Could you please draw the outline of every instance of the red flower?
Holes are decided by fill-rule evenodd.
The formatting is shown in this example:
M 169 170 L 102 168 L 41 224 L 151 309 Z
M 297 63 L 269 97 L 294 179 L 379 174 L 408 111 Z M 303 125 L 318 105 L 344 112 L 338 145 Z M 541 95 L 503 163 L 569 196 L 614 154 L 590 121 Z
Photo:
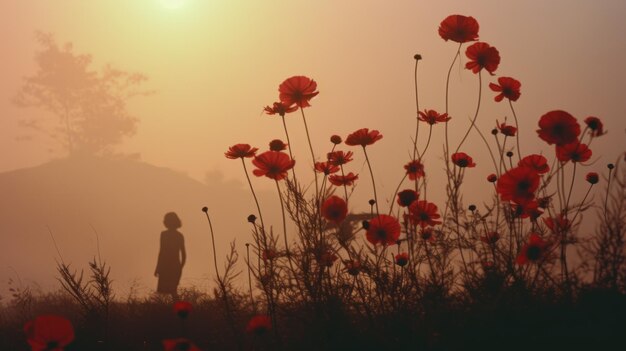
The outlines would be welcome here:
M 424 165 L 418 160 L 412 160 L 404 166 L 404 168 L 410 180 L 415 180 L 425 176 L 424 167 Z
M 451 158 L 453 163 L 459 167 L 463 168 L 467 167 L 471 168 L 476 166 L 476 164 L 474 163 L 472 158 L 468 155 L 462 152 L 458 153 L 456 153 L 452 154 Z
M 419 195 L 417 192 L 411 189 L 405 189 L 407 190 L 400 191 L 397 195 L 397 202 L 399 206 L 405 207 L 409 206 L 413 202 L 418 199 Z
M 512 101 L 517 101 L 521 94 L 520 89 L 522 84 L 517 80 L 510 77 L 499 77 L 498 80 L 499 85 L 492 83 L 488 84 L 492 91 L 496 92 L 500 92 L 500 94 L 496 95 L 494 99 L 497 102 L 499 102 L 506 98 Z
M 489 232 L 479 238 L 484 243 L 493 245 L 494 244 L 500 239 L 500 236 L 498 232 Z
M 419 116 L 418 119 L 427 123 L 431 125 L 433 125 L 439 122 L 445 122 L 449 121 L 451 118 L 450 116 L 449 118 L 447 113 L 440 114 L 434 110 L 424 110 L 424 112 L 418 111 Z
M 252 334 L 262 335 L 271 330 L 272 326 L 271 319 L 266 315 L 258 315 L 251 318 L 248 323 L 246 328 L 246 332 Z
M 295 163 L 295 160 L 291 160 L 287 154 L 276 151 L 267 151 L 253 158 L 252 163 L 259 169 L 254 169 L 253 174 L 257 176 L 266 176 L 269 178 L 276 180 L 281 180 L 287 177 L 287 171 L 294 167 Z
M 523 201 L 511 205 L 512 209 L 512 216 L 522 218 L 522 219 L 530 217 L 533 221 L 540 217 L 543 212 L 539 209 L 539 205 L 538 201 L 532 200 Z
M 361 265 L 359 261 L 355 260 L 349 260 L 344 262 L 344 263 L 346 270 L 350 275 L 354 276 L 358 275 L 361 269 Z
M 165 339 L 162 341 L 165 351 L 202 351 L 189 340 L 184 338 L 178 338 L 176 339 Z
M 337 196 L 333 195 L 324 201 L 321 207 L 321 214 L 326 220 L 334 222 L 338 224 L 342 222 L 345 218 L 348 210 L 346 202 L 341 198 Z
M 341 169 L 337 166 L 333 165 L 329 162 L 316 162 L 315 165 L 315 170 L 318 172 L 323 173 L 327 175 L 338 172 Z
M 589 172 L 586 176 L 586 181 L 590 183 L 590 184 L 594 184 L 598 183 L 599 179 L 599 177 L 597 173 L 593 172 Z
M 498 178 L 497 178 L 496 174 L 491 174 L 487 176 L 487 180 L 492 183 L 496 182 Z
M 61 351 L 73 341 L 74 337 L 74 331 L 70 321 L 62 317 L 54 315 L 41 315 L 30 321 L 24 325 L 24 330 L 26 334 L 27 340 L 33 351 Z
M 378 130 L 373 130 L 371 131 L 367 128 L 363 128 L 358 130 L 347 136 L 345 141 L 346 145 L 355 146 L 360 145 L 363 147 L 370 145 L 381 139 L 383 137 Z
M 281 151 L 286 150 L 288 144 L 284 143 L 282 140 L 278 139 L 274 139 L 269 143 L 269 147 L 271 151 Z
M 574 117 L 570 114 L 564 111 L 558 110 L 547 112 L 538 120 L 540 129 L 536 130 L 540 138 L 550 144 L 563 145 L 576 142 L 580 132 L 580 126 Z
M 178 301 L 174 303 L 173 308 L 176 315 L 182 319 L 186 319 L 191 311 L 192 311 L 192 304 L 186 301 Z
M 400 253 L 395 256 L 395 264 L 401 267 L 404 267 L 408 262 L 409 258 L 408 253 L 404 252 L 402 253 Z
M 550 244 L 542 239 L 538 234 L 532 233 L 529 238 L 529 241 L 522 248 L 516 259 L 516 263 L 522 265 L 529 263 L 537 263 L 542 261 L 547 255 L 548 249 Z
M 477 42 L 468 47 L 466 51 L 466 56 L 471 60 L 466 63 L 466 69 L 472 70 L 473 73 L 477 73 L 481 70 L 484 69 L 493 75 L 500 62 L 500 56 L 497 49 L 484 42 Z
M 500 132 L 506 136 L 511 137 L 515 136 L 516 132 L 517 132 L 517 128 L 513 126 L 512 126 L 505 123 L 500 124 L 497 120 L 497 127 L 500 131 Z
M 523 158 L 519 161 L 518 166 L 525 167 L 532 169 L 539 174 L 544 174 L 549 171 L 549 167 L 547 163 L 547 159 L 544 156 L 535 154 L 531 154 Z
M 527 167 L 515 167 L 500 176 L 496 185 L 496 190 L 503 201 L 512 201 L 519 204 L 534 199 L 534 192 L 539 188 L 540 178 L 536 171 Z
M 565 233 L 570 227 L 570 221 L 561 214 L 560 214 L 555 218 L 542 218 L 545 224 L 553 233 L 557 235 L 561 235 Z
M 603 124 L 599 118 L 590 116 L 591 117 L 587 117 L 584 121 L 587 126 L 591 131 L 592 136 L 597 137 L 602 135 L 606 133 L 603 130 Z
M 477 40 L 478 36 L 479 24 L 473 17 L 460 15 L 450 15 L 442 21 L 439 27 L 439 36 L 446 41 L 451 40 L 458 43 L 463 43 Z
M 562 162 L 572 161 L 573 163 L 580 162 L 585 162 L 590 159 L 592 155 L 592 151 L 588 148 L 586 144 L 582 144 L 578 142 L 573 142 L 573 143 L 562 145 L 556 145 L 556 155 L 558 160 Z
M 328 179 L 330 183 L 336 186 L 352 186 L 354 182 L 354 181 L 358 179 L 358 175 L 356 175 L 351 172 L 350 172 L 346 175 L 338 175 L 334 174 L 329 176 Z
M 381 214 L 370 220 L 366 233 L 367 240 L 374 245 L 380 243 L 384 245 L 392 245 L 396 243 L 400 235 L 401 228 L 399 222 L 395 217 L 383 214 Z
M 293 112 L 297 110 L 298 106 L 292 104 L 290 105 L 286 105 L 281 102 L 274 102 L 272 107 L 268 106 L 267 105 L 264 109 L 265 113 L 269 115 L 273 115 L 277 114 L 281 116 L 283 118 L 286 113 L 290 113 Z
M 327 158 L 329 162 L 330 163 L 336 166 L 339 166 L 347 163 L 351 161 L 352 161 L 353 152 L 349 151 L 348 152 L 340 151 L 335 151 L 327 154 Z
M 310 106 L 309 101 L 319 93 L 316 91 L 317 87 L 317 83 L 313 80 L 305 76 L 293 76 L 282 82 L 279 87 L 279 98 L 284 105 L 290 106 L 294 104 L 302 108 Z
M 245 158 L 243 157 L 249 158 L 254 157 L 256 152 L 259 148 L 253 148 L 248 144 L 236 144 L 228 148 L 230 149 L 225 153 L 226 157 L 230 159 Z
M 428 202 L 424 200 L 419 201 L 414 201 L 409 207 L 409 218 L 415 225 L 419 225 L 423 228 L 429 226 L 434 226 L 443 222 L 435 220 L 441 216 L 437 213 L 438 209 L 436 205 L 432 203 Z
M 428 227 L 426 228 L 422 228 L 420 231 L 420 238 L 425 241 L 427 241 L 433 243 L 435 242 L 436 238 L 434 234 L 434 230 L 432 228 Z

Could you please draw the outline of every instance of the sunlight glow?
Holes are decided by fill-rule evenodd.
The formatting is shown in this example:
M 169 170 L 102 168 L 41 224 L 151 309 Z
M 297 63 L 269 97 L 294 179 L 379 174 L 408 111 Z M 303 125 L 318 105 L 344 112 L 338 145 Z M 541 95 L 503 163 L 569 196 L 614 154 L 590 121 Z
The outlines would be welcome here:
M 164 7 L 168 9 L 178 9 L 184 6 L 186 1 L 184 0 L 160 0 L 160 1 L 163 6 Z

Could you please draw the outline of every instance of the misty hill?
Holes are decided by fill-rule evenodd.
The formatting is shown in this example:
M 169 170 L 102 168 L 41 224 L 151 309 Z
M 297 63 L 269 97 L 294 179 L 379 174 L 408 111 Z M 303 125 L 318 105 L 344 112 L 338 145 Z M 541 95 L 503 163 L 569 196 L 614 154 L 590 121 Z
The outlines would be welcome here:
M 87 269 L 87 262 L 97 255 L 96 236 L 92 227 L 98 232 L 101 256 L 112 268 L 111 273 L 121 294 L 135 279 L 146 294 L 156 288 L 156 280 L 153 276 L 156 262 L 163 215 L 170 211 L 176 212 L 184 223 L 180 230 L 185 236 L 188 255 L 188 261 L 183 273 L 181 285 L 206 287 L 213 272 L 208 224 L 201 207 L 208 206 L 216 234 L 218 249 L 218 262 L 222 262 L 230 241 L 236 238 L 241 258 L 245 253 L 245 242 L 250 240 L 250 228 L 246 220 L 247 215 L 255 212 L 251 196 L 242 185 L 214 179 L 204 184 L 176 171 L 133 160 L 112 160 L 97 158 L 68 158 L 47 163 L 36 167 L 0 173 L 0 239 L 0 291 L 5 290 L 7 280 L 17 274 L 26 282 L 40 284 L 44 290 L 59 288 L 55 279 L 57 254 L 47 227 L 51 229 L 64 261 L 79 269 Z

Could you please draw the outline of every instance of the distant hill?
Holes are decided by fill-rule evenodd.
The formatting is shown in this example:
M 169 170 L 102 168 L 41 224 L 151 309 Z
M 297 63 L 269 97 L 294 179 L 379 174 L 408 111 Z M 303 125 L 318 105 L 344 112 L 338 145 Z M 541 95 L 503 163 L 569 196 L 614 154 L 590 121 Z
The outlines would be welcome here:
M 236 237 L 241 258 L 245 255 L 245 242 L 250 240 L 250 227 L 245 218 L 255 210 L 250 194 L 244 186 L 215 179 L 208 184 L 204 184 L 176 171 L 133 160 L 113 160 L 97 158 L 70 158 L 53 161 L 36 167 L 0 173 L 0 268 L 0 293 L 5 290 L 7 280 L 18 274 L 24 282 L 40 284 L 43 290 L 57 289 L 55 260 L 58 256 L 47 228 L 51 229 L 64 261 L 79 269 L 87 269 L 87 264 L 97 253 L 96 236 L 91 226 L 98 232 L 102 257 L 111 267 L 111 273 L 121 295 L 135 279 L 145 294 L 153 291 L 157 282 L 153 275 L 156 262 L 163 215 L 170 211 L 177 212 L 183 223 L 181 230 L 185 237 L 189 261 L 183 273 L 182 285 L 206 287 L 213 272 L 208 225 L 201 207 L 208 206 L 217 237 L 218 251 L 218 262 L 222 262 L 230 241 Z

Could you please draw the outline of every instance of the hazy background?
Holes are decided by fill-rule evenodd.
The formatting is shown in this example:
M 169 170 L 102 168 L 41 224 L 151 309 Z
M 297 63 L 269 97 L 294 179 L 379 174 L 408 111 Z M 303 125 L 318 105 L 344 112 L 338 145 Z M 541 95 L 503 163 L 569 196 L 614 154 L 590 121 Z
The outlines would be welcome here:
M 318 158 L 330 149 L 330 134 L 346 135 L 362 126 L 380 130 L 385 138 L 369 149 L 382 204 L 392 195 L 407 162 L 415 120 L 413 83 L 414 53 L 420 53 L 420 107 L 444 111 L 445 74 L 458 45 L 441 40 L 436 29 L 443 18 L 454 13 L 474 16 L 480 23 L 480 39 L 498 48 L 502 59 L 496 75 L 512 76 L 522 81 L 522 96 L 515 105 L 520 121 L 523 154 L 542 151 L 551 158 L 554 151 L 536 137 L 537 119 L 548 110 L 564 109 L 581 120 L 590 115 L 601 117 L 609 133 L 593 142 L 594 164 L 585 171 L 601 171 L 625 150 L 626 108 L 623 85 L 626 80 L 625 1 L 421 1 L 323 0 L 319 1 L 269 0 L 134 0 L 0 1 L 0 173 L 0 240 L 0 285 L 19 275 L 25 283 L 38 283 L 45 289 L 58 287 L 53 279 L 55 252 L 46 225 L 52 229 L 64 259 L 81 269 L 96 252 L 94 227 L 99 233 L 102 256 L 110 262 L 117 286 L 126 289 L 134 279 L 145 293 L 155 288 L 154 270 L 163 213 L 176 210 L 182 218 L 190 259 L 183 276 L 183 285 L 206 285 L 211 272 L 208 233 L 200 207 L 210 206 L 222 257 L 229 241 L 236 237 L 241 254 L 250 238 L 245 216 L 255 211 L 239 161 L 228 160 L 222 155 L 230 145 L 244 141 L 265 150 L 270 139 L 284 138 L 279 118 L 262 115 L 262 108 L 278 99 L 277 85 L 291 75 L 306 75 L 316 80 L 320 93 L 306 113 Z M 140 154 L 141 162 L 126 160 L 68 162 L 50 139 L 19 127 L 20 118 L 46 115 L 39 109 L 19 109 L 11 102 L 26 76 L 35 74 L 34 54 L 39 48 L 34 36 L 35 30 L 52 33 L 58 44 L 72 42 L 76 53 L 92 54 L 94 70 L 108 64 L 130 72 L 141 72 L 150 78 L 143 86 L 156 93 L 129 101 L 128 109 L 140 120 L 137 133 L 115 149 L 121 153 Z M 466 130 L 476 105 L 477 76 L 457 66 L 453 70 L 451 90 L 451 145 L 455 145 Z M 467 172 L 464 202 L 481 204 L 489 185 L 483 180 L 492 171 L 482 143 L 473 132 L 462 150 L 473 156 L 479 167 Z M 430 177 L 429 198 L 442 207 L 441 152 L 443 126 L 436 126 L 425 166 Z M 506 103 L 496 104 L 487 85 L 498 77 L 483 76 L 483 106 L 477 123 L 485 133 L 511 113 Z M 300 115 L 287 116 L 299 172 L 305 179 L 311 161 Z M 353 204 L 359 210 L 369 197 L 371 184 L 359 149 L 354 149 L 357 158 L 347 169 L 361 175 Z M 279 226 L 273 181 L 253 178 L 255 186 L 263 190 L 265 212 Z

